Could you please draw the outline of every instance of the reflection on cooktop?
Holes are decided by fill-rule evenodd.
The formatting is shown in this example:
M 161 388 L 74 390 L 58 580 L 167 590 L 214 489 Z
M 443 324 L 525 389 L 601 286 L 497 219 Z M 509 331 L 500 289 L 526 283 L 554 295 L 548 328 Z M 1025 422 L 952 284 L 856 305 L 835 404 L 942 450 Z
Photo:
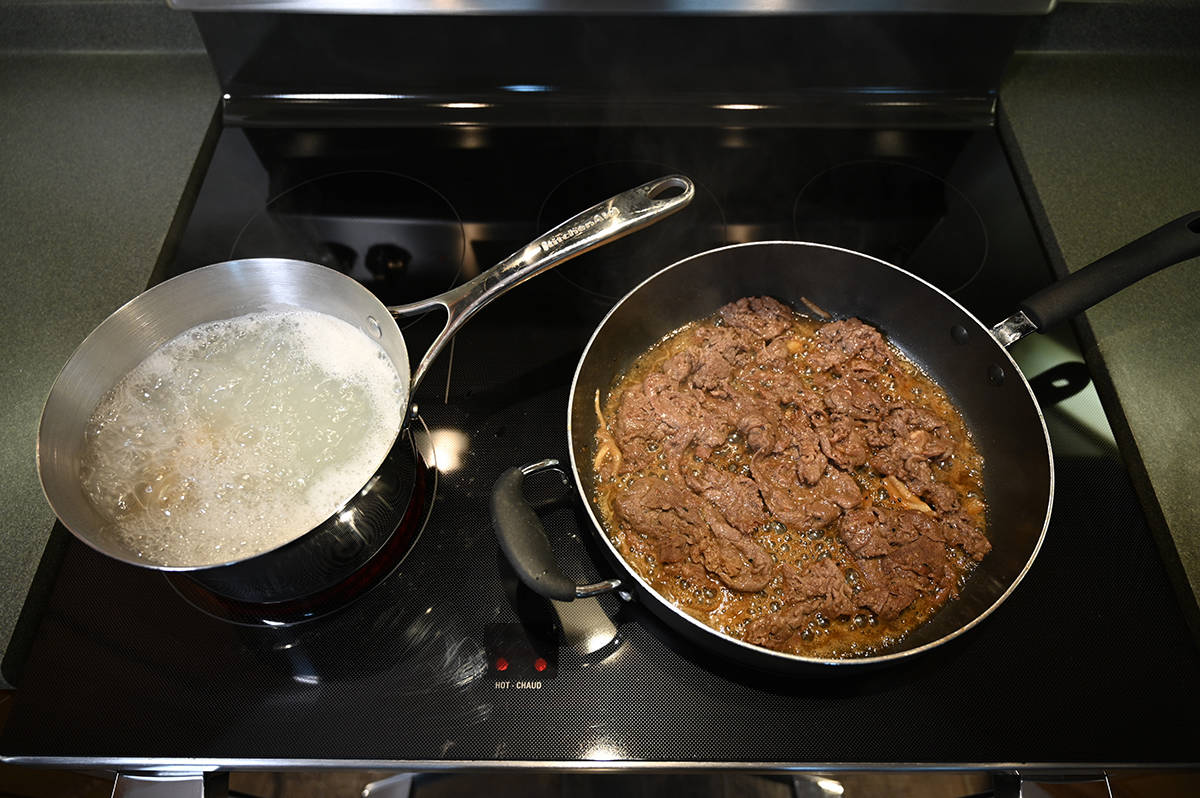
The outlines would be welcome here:
M 308 177 L 274 195 L 263 208 L 246 221 L 233 240 L 230 259 L 258 257 L 285 257 L 318 263 L 350 275 L 375 292 L 386 304 L 401 304 L 441 293 L 453 286 L 462 273 L 465 251 L 465 235 L 461 218 L 449 201 L 432 186 L 411 176 L 385 171 L 354 169 Z
M 912 272 L 951 294 L 970 284 L 984 267 L 988 252 L 988 235 L 981 216 L 967 196 L 946 180 L 921 167 L 900 162 L 876 160 L 860 160 L 838 164 L 809 179 L 796 197 L 793 214 L 796 235 L 803 240 L 832 244 L 877 257 Z

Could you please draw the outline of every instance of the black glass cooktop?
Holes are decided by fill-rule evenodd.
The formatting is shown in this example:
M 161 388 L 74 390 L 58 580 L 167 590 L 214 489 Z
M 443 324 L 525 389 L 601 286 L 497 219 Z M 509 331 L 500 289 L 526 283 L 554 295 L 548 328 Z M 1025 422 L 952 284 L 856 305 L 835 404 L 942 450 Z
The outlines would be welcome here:
M 1044 548 L 1018 591 L 977 629 L 932 652 L 867 674 L 780 677 L 731 666 L 673 634 L 637 603 L 613 596 L 567 605 L 547 603 L 522 587 L 499 553 L 489 522 L 489 489 L 505 468 L 550 457 L 565 459 L 568 386 L 582 348 L 608 307 L 645 277 L 686 255 L 729 242 L 775 239 L 814 240 L 859 249 L 906 267 L 941 286 L 990 324 L 1051 276 L 994 129 L 880 130 L 776 127 L 487 127 L 448 124 L 420 128 L 222 129 L 162 278 L 214 261 L 271 255 L 316 261 L 351 274 L 392 304 L 439 292 L 468 278 L 580 209 L 661 174 L 681 172 L 697 181 L 696 200 L 680 215 L 519 286 L 473 318 L 435 365 L 415 397 L 424 428 L 417 434 L 436 475 L 426 523 L 411 551 L 387 577 L 340 610 L 288 627 L 228 622 L 193 605 L 163 575 L 113 562 L 77 543 L 69 546 L 0 747 L 17 760 L 134 766 L 178 762 L 242 765 L 439 767 L 517 763 L 714 763 L 746 767 L 871 764 L 889 767 L 1179 763 L 1196 759 L 1200 662 L 1119 458 L 1066 446 L 1058 455 L 1055 506 Z M 610 576 L 582 510 L 550 476 L 529 485 L 567 571 L 589 582 Z M 421 352 L 442 322 L 434 313 L 403 325 L 411 352 Z M 1048 408 L 1065 383 L 1043 379 Z

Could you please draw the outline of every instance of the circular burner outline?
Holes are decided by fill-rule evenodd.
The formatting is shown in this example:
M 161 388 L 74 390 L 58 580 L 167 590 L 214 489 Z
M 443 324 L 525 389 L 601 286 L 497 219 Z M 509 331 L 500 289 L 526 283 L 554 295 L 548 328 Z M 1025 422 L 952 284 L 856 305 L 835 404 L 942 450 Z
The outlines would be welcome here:
M 449 210 L 458 226 L 459 254 L 458 262 L 446 290 L 453 288 L 462 276 L 466 257 L 467 241 L 465 227 L 461 215 L 447 197 L 431 185 L 420 179 L 402 173 L 389 170 L 363 169 L 348 169 L 324 174 L 306 179 L 287 188 L 268 199 L 262 208 L 257 211 L 241 226 L 230 247 L 230 259 L 235 259 L 237 246 L 249 227 L 258 219 L 266 214 L 274 204 L 291 193 L 318 181 L 349 175 L 380 175 L 407 180 L 422 186 L 442 201 Z M 431 312 L 430 310 L 396 322 L 402 331 L 415 324 Z
M 815 181 L 837 169 L 849 166 L 860 166 L 869 164 L 889 166 L 912 170 L 936 181 L 952 190 L 971 211 L 979 226 L 983 247 L 982 255 L 975 269 L 964 282 L 953 289 L 938 287 L 946 293 L 952 295 L 967 287 L 982 273 L 990 251 L 990 244 L 987 228 L 982 215 L 962 190 L 947 180 L 924 168 L 901 162 L 878 159 L 856 159 L 839 163 L 822 170 L 810 178 L 801 188 L 794 199 L 792 211 L 793 233 L 800 235 L 798 227 L 799 203 L 805 192 Z M 891 264 L 905 271 L 911 271 L 903 266 Z
M 633 159 L 615 159 L 594 163 L 578 169 L 566 176 L 553 186 L 543 199 L 537 213 L 535 225 L 539 231 L 548 230 L 547 224 L 556 225 L 564 220 L 552 220 L 548 223 L 544 218 L 546 208 L 550 199 L 568 182 L 587 171 L 594 169 L 616 165 L 631 165 L 663 167 L 662 175 L 679 174 L 687 174 L 683 171 L 657 161 Z M 617 295 L 605 294 L 587 287 L 571 279 L 563 269 L 552 269 L 555 276 L 580 291 L 593 297 L 608 301 L 618 300 L 625 294 Z M 698 193 L 701 189 L 711 200 L 719 215 L 721 230 L 728 231 L 728 221 L 723 207 L 712 192 L 703 184 L 690 177 Z M 632 287 L 671 264 L 665 263 L 658 266 L 654 271 L 635 281 Z M 585 208 L 577 208 L 574 213 L 582 212 Z
M 414 415 L 407 430 L 402 433 L 408 435 L 417 464 L 413 500 L 421 502 L 414 516 L 412 504 L 386 544 L 355 572 L 340 582 L 312 596 L 272 603 L 257 604 L 218 596 L 187 578 L 185 574 L 167 572 L 162 575 L 173 591 L 191 607 L 212 618 L 232 625 L 253 628 L 276 628 L 289 627 L 334 614 L 357 602 L 395 574 L 419 543 L 436 503 L 439 471 L 436 462 L 436 451 L 430 445 L 427 458 L 416 436 L 421 433 L 426 441 L 431 440 L 431 432 L 422 417 Z M 369 583 L 343 601 L 321 608 L 322 598 L 332 596 L 373 566 L 381 571 L 372 576 Z M 394 561 L 388 561 L 389 551 L 397 537 L 397 533 L 409 520 L 416 526 L 404 550 Z M 419 432 L 413 429 L 413 425 L 419 425 Z

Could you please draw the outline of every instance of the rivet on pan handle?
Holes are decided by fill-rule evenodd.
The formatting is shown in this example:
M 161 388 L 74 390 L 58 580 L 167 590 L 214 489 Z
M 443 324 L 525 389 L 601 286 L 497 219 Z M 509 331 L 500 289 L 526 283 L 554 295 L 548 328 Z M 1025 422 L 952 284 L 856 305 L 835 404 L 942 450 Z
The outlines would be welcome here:
M 524 584 L 540 595 L 554 600 L 565 601 L 588 597 L 620 588 L 620 579 L 611 579 L 592 584 L 578 584 L 559 569 L 542 523 L 523 495 L 523 484 L 526 476 L 546 470 L 556 470 L 567 484 L 567 475 L 560 469 L 558 460 L 546 459 L 526 466 L 510 468 L 497 479 L 492 492 L 491 505 L 492 524 L 504 554 Z

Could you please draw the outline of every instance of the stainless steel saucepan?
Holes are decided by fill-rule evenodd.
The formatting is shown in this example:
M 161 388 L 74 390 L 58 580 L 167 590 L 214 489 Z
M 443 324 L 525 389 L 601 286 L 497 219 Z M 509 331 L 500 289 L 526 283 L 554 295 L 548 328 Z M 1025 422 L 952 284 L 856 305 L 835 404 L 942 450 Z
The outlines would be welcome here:
M 667 176 L 617 195 L 571 218 L 468 282 L 438 296 L 398 307 L 387 307 L 357 281 L 327 267 L 295 260 L 264 258 L 231 261 L 195 269 L 149 289 L 113 313 L 81 343 L 57 377 L 43 410 L 37 441 L 37 469 L 46 496 L 57 517 L 79 539 L 108 556 L 137 565 L 146 565 L 120 538 L 102 533 L 105 522 L 85 496 L 79 479 L 85 428 L 96 406 L 115 383 L 168 340 L 197 325 L 263 310 L 295 309 L 317 311 L 348 322 L 379 343 L 401 376 L 410 374 L 409 351 L 395 319 L 441 307 L 448 313 L 445 326 L 416 366 L 401 398 L 406 420 L 411 396 L 446 343 L 484 305 L 522 282 L 566 260 L 654 223 L 685 207 L 693 198 L 694 186 L 685 176 Z M 312 591 L 356 568 L 382 541 L 361 541 L 363 529 L 309 535 L 314 530 L 296 529 L 294 538 L 278 550 L 243 552 L 233 561 L 200 567 L 171 564 L 146 566 L 169 571 L 188 571 L 198 579 L 215 574 L 225 591 L 247 600 L 279 600 Z M 287 559 L 297 563 L 338 561 L 337 569 L 322 567 L 309 574 L 296 565 L 277 567 Z M 386 538 L 390 528 L 366 532 Z M 373 473 L 362 473 L 361 485 L 367 485 Z M 360 550 L 347 557 L 346 546 Z M 287 550 L 272 561 L 269 555 Z

